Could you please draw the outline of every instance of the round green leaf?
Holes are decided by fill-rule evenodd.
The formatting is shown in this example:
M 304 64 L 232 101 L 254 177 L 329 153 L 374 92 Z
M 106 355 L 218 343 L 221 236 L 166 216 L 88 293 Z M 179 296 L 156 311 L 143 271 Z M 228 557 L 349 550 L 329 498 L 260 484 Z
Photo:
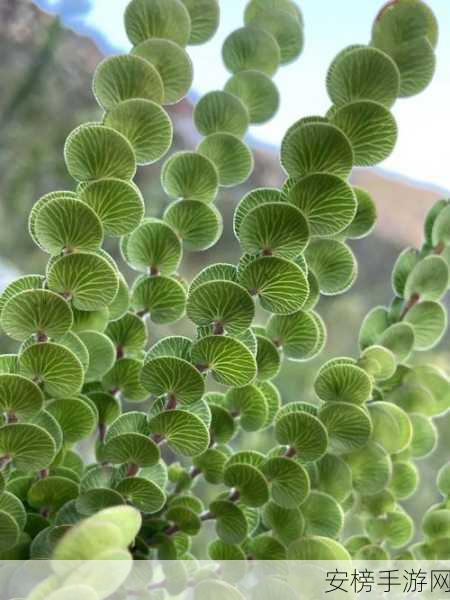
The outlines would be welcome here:
M 285 457 L 275 457 L 269 459 L 262 465 L 261 470 L 269 482 L 270 494 L 272 501 L 283 508 L 292 509 L 297 507 L 303 503 L 308 496 L 310 491 L 310 483 L 308 475 L 305 469 L 299 464 Z
M 55 444 L 50 434 L 41 427 L 32 424 L 14 423 L 0 427 L 0 455 L 11 459 L 16 468 L 25 472 L 32 471 L 38 471 L 47 468 L 53 460 L 56 452 Z
M 137 99 L 130 99 L 122 102 L 110 110 L 105 116 L 105 124 L 125 136 L 133 147 L 138 165 L 147 165 L 159 160 L 169 149 L 172 143 L 172 123 L 166 112 L 157 104 L 149 100 Z
M 27 514 L 25 509 L 20 499 L 10 492 L 6 491 L 1 494 L 0 499 L 0 511 L 9 515 L 14 519 L 18 526 L 20 530 L 23 530 L 27 522 Z
M 260 71 L 270 76 L 275 74 L 281 61 L 281 53 L 279 45 L 273 35 L 261 29 L 254 27 L 243 27 L 236 30 L 227 37 L 223 45 L 222 54 L 225 65 L 230 72 L 235 73 L 248 70 L 253 70 Z
M 22 352 L 19 357 L 20 373 L 42 386 L 44 391 L 54 398 L 69 397 L 78 394 L 81 389 L 83 382 L 83 369 L 81 364 L 77 357 L 69 350 L 63 346 L 53 343 L 39 343 L 31 346 Z
M 193 463 L 196 468 L 200 469 L 207 483 L 216 484 L 222 483 L 224 467 L 227 459 L 226 455 L 219 451 L 213 448 L 209 448 L 202 454 L 194 459 Z
M 346 402 L 333 402 L 326 405 L 320 410 L 319 417 L 326 429 L 329 437 L 330 448 L 334 453 L 339 454 L 354 451 L 365 446 L 372 434 L 372 423 L 366 411 L 359 407 Z
M 379 380 L 384 380 L 388 379 L 394 375 L 396 370 L 396 362 L 395 357 L 391 351 L 381 346 L 374 345 L 367 348 L 363 351 L 359 364 L 360 366 L 375 378 Z
M 137 360 L 129 358 L 124 358 L 117 361 L 111 370 L 103 377 L 103 386 L 108 390 L 115 393 L 119 392 L 128 400 L 134 402 L 139 402 L 147 399 L 148 393 L 142 385 L 140 379 L 142 367 L 142 363 Z
M 401 462 L 394 462 L 393 467 L 392 477 L 389 488 L 398 500 L 403 500 L 412 496 L 415 492 L 419 483 L 419 474 L 417 468 L 413 463 L 400 461 Z
M 29 489 L 27 497 L 27 501 L 32 507 L 40 509 L 45 508 L 53 513 L 63 506 L 67 502 L 76 498 L 79 492 L 79 486 L 73 481 L 64 477 L 50 476 L 35 482 Z
M 434 247 L 444 244 L 447 247 L 450 242 L 450 207 L 445 205 L 439 213 L 433 223 L 431 234 L 431 240 Z
M 255 208 L 263 204 L 268 203 L 282 202 L 284 200 L 281 191 L 275 188 L 257 188 L 247 193 L 241 200 L 236 208 L 234 215 L 234 220 L 233 224 L 236 237 L 240 238 L 240 228 L 242 223 L 248 214 Z
M 83 185 L 79 192 L 80 199 L 88 205 L 96 213 L 102 224 L 106 233 L 115 236 L 126 235 L 135 229 L 141 223 L 144 213 L 144 202 L 141 193 L 135 184 L 115 178 L 105 178 Z
M 117 293 L 112 303 L 108 306 L 109 320 L 112 322 L 120 319 L 126 314 L 130 307 L 130 293 L 127 282 L 122 274 L 118 271 L 119 284 L 119 288 Z
M 302 308 L 309 294 L 308 282 L 304 273 L 295 263 L 279 257 L 269 256 L 257 258 L 249 263 L 239 274 L 241 284 L 253 295 L 258 295 L 264 309 L 276 314 L 287 314 L 292 313 Z
M 67 398 L 53 401 L 47 405 L 46 410 L 56 419 L 62 430 L 65 444 L 71 444 L 87 437 L 94 431 L 97 423 L 97 417 L 95 412 L 88 402 L 80 398 Z
M 249 147 L 235 135 L 228 133 L 220 133 L 212 133 L 202 140 L 197 148 L 197 152 L 209 159 L 217 169 L 220 185 L 226 187 L 231 187 L 245 182 L 252 172 L 254 163 L 252 153 Z
M 257 343 L 257 352 L 256 356 L 257 368 L 257 379 L 260 381 L 266 381 L 275 378 L 279 372 L 281 367 L 281 361 L 280 354 L 276 345 L 271 340 L 264 336 L 256 335 Z
M 349 497 L 352 491 L 352 475 L 349 467 L 342 458 L 333 454 L 327 454 L 318 462 L 318 470 L 319 482 L 318 484 L 319 490 L 331 496 L 340 503 Z M 331 436 L 330 441 L 332 444 Z
M 177 280 L 170 277 L 160 276 L 156 276 L 150 277 L 144 276 L 136 281 L 132 289 L 132 306 L 137 312 L 148 314 L 153 322 L 158 324 L 171 323 L 177 321 L 184 315 L 186 304 L 186 292 L 183 286 Z
M 158 38 L 148 39 L 134 47 L 131 52 L 131 54 L 139 57 L 150 63 L 158 73 L 162 82 L 162 104 L 175 104 L 185 97 L 191 87 L 193 78 L 193 69 L 191 59 L 185 50 L 180 46 L 171 40 Z M 157 98 L 147 98 L 149 99 L 158 102 Z
M 150 419 L 149 426 L 151 432 L 166 439 L 169 446 L 175 453 L 184 456 L 196 456 L 201 454 L 207 449 L 209 442 L 209 431 L 199 417 L 186 411 L 177 409 L 163 412 Z
M 119 280 L 115 270 L 101 255 L 86 253 L 78 253 L 60 257 L 51 267 L 48 273 L 48 286 L 53 291 L 72 301 L 74 307 L 83 311 L 94 311 L 99 310 L 111 304 L 118 291 Z
M 44 395 L 37 385 L 32 381 L 16 374 L 0 374 L 0 409 L 2 413 L 13 413 L 19 418 L 26 418 L 34 416 L 42 409 L 44 401 Z
M 117 492 L 108 488 L 99 488 L 97 489 L 92 489 L 81 493 L 76 502 L 76 509 L 84 516 L 90 516 L 106 508 L 124 505 L 126 500 Z
M 243 387 L 233 388 L 227 391 L 225 400 L 231 410 L 232 414 L 240 417 L 240 425 L 244 431 L 257 431 L 263 428 L 266 423 L 268 415 L 268 406 L 264 394 L 259 388 L 254 385 L 248 385 Z
M 225 91 L 214 91 L 206 94 L 197 102 L 194 111 L 194 122 L 198 131 L 205 136 L 215 133 L 224 132 L 232 134 L 241 137 L 246 133 L 249 123 L 249 116 L 246 108 L 240 99 L 232 94 Z
M 230 281 L 218 281 L 205 282 L 198 286 L 188 295 L 187 306 L 187 316 L 195 323 L 200 326 L 213 325 L 232 334 L 238 334 L 248 329 L 253 321 L 255 310 L 254 303 L 248 292 L 238 284 Z
M 273 35 L 279 46 L 280 50 L 280 64 L 286 64 L 292 62 L 298 58 L 303 48 L 304 40 L 302 23 L 298 19 L 294 19 L 285 10 L 269 9 L 260 13 L 252 19 L 245 22 L 250 26 L 255 26 Z
M 103 332 L 106 328 L 109 318 L 109 307 L 113 306 L 116 296 L 115 297 L 111 304 L 106 308 L 94 311 L 90 311 L 78 310 L 72 306 L 72 311 L 74 319 L 72 330 L 75 334 L 85 331 L 96 331 Z M 73 339 L 67 342 L 67 338 L 68 334 L 63 338 L 64 342 L 60 341 L 63 345 L 67 345 L 77 356 L 85 353 L 87 366 L 88 356 L 87 350 L 83 344 L 84 350 L 80 348 L 79 343 L 74 343 Z M 82 360 L 84 364 L 84 356 Z
M 358 187 L 353 187 L 353 190 L 356 196 L 357 202 L 357 210 L 354 218 L 350 225 L 342 232 L 347 238 L 356 239 L 362 238 L 368 235 L 374 228 L 377 220 L 377 208 L 371 196 L 364 190 Z
M 424 90 L 429 84 L 433 78 L 436 67 L 436 59 L 432 44 L 426 37 L 419 37 L 409 41 L 403 41 L 394 45 L 389 42 L 377 40 L 375 45 L 389 54 L 396 64 L 400 73 L 400 97 L 409 97 L 417 94 Z
M 443 336 L 447 327 L 447 314 L 441 303 L 429 301 L 424 301 L 414 306 L 406 315 L 404 320 L 411 325 L 414 331 L 414 348 L 420 351 L 428 350 L 440 342 Z
M 279 107 L 280 99 L 279 93 L 277 88 L 268 75 L 257 70 L 247 70 L 238 72 L 229 79 L 225 86 L 225 90 L 240 99 L 247 109 L 250 123 L 257 124 L 261 124 L 271 119 L 276 113 Z
M 256 375 L 256 362 L 254 357 L 248 348 L 240 341 L 231 337 L 211 335 L 203 338 L 194 343 L 192 350 L 192 361 L 196 366 L 202 370 L 210 370 L 217 382 L 224 384 L 239 387 L 245 386 L 253 381 Z
M 403 299 L 406 280 L 413 269 L 418 263 L 420 258 L 418 250 L 414 248 L 406 248 L 398 257 L 394 266 L 392 277 L 392 286 L 396 295 Z
M 321 293 L 325 295 L 334 295 L 342 293 L 352 286 L 357 276 L 357 263 L 354 255 L 351 249 L 346 245 L 340 241 L 329 239 L 317 239 L 311 241 L 305 252 L 305 256 L 309 266 L 317 278 L 320 288 Z
M 269 498 L 269 490 L 267 481 L 259 469 L 249 464 L 237 464 L 225 465 L 224 476 L 224 483 L 229 487 L 238 490 L 240 494 L 240 500 L 245 505 L 252 507 L 256 507 L 261 506 L 267 502 Z
M 300 538 L 291 544 L 288 549 L 288 558 L 291 560 L 305 560 L 348 561 L 352 559 L 347 551 L 340 543 L 327 537 L 314 536 Z
M 105 460 L 114 464 L 120 464 L 127 463 L 137 465 L 141 467 L 152 466 L 158 462 L 160 455 L 158 446 L 146 436 L 140 433 L 123 433 L 113 437 L 107 441 L 102 449 L 102 456 Z
M 117 55 L 105 59 L 96 67 L 93 83 L 93 90 L 98 103 L 107 111 L 125 100 L 138 98 L 150 100 L 160 104 L 164 96 L 163 82 L 157 69 L 151 64 L 139 56 L 125 55 Z
M 184 533 L 191 535 L 196 535 L 200 530 L 202 523 L 198 515 L 187 507 L 183 506 L 170 507 L 166 514 L 167 519 L 179 528 Z
M 10 515 L 4 511 L 0 510 L 0 551 L 6 551 L 13 547 L 17 544 L 19 540 L 20 530 L 18 525 L 14 518 Z
M 93 89 L 97 101 L 105 110 L 109 110 L 121 102 L 135 98 L 143 98 L 161 104 L 164 94 L 163 83 L 159 73 L 154 66 L 138 56 L 124 55 L 106 57 L 98 66 L 94 74 Z
M 0 295 L 0 318 L 4 306 L 12 297 L 23 291 L 43 288 L 45 277 L 40 275 L 27 275 L 12 281 L 9 285 L 6 286 Z
M 305 520 L 305 533 L 308 535 L 317 535 L 329 538 L 337 538 L 342 529 L 344 524 L 344 514 L 338 502 L 331 496 L 322 492 L 312 491 L 300 509 Z
M 309 230 L 308 223 L 301 211 L 294 206 L 284 203 L 276 202 L 272 203 L 266 203 L 251 210 L 244 218 L 239 229 L 239 241 L 244 251 L 252 254 L 275 255 L 289 259 L 293 259 L 303 252 L 309 240 Z
M 159 38 L 172 40 L 181 46 L 185 46 L 189 41 L 191 33 L 191 22 L 188 10 L 180 0 L 132 0 L 128 5 L 125 12 L 125 28 L 130 41 L 135 45 L 145 41 L 150 38 Z
M 441 494 L 445 497 L 449 495 L 450 489 L 450 463 L 446 463 L 446 464 L 442 466 L 438 473 L 437 480 L 437 486 Z
M 257 385 L 264 395 L 266 401 L 268 412 L 266 421 L 263 427 L 267 427 L 272 424 L 277 413 L 280 408 L 281 404 L 281 396 L 277 388 L 272 382 L 268 381 L 257 382 L 259 383 Z
M 210 403 L 209 406 L 212 418 L 210 429 L 212 438 L 218 443 L 226 444 L 233 438 L 236 432 L 236 422 L 230 414 L 228 410 L 220 406 Z M 207 397 L 211 395 L 210 393 Z
M 314 388 L 317 395 L 321 400 L 328 402 L 346 402 L 354 404 L 363 404 L 370 399 L 372 391 L 372 383 L 370 378 L 364 370 L 357 366 L 352 364 L 335 364 L 321 370 L 315 381 Z
M 186 249 L 192 251 L 202 251 L 207 249 L 216 244 L 223 232 L 223 223 L 221 213 L 212 205 L 208 205 L 201 201 L 195 200 L 180 200 L 169 205 L 165 212 L 163 217 L 164 221 L 168 223 L 177 234 L 182 241 Z
M 237 560 L 245 560 L 245 554 L 243 550 L 237 545 L 231 544 L 227 544 L 221 540 L 215 540 L 209 544 L 208 549 L 208 556 L 213 560 L 223 561 L 230 560 L 234 561 Z
M 377 45 L 382 42 L 396 45 L 405 41 L 411 41 L 424 36 L 429 40 L 434 48 L 438 40 L 438 22 L 432 10 L 421 0 L 409 0 L 397 3 L 385 5 L 379 13 L 373 25 L 372 34 L 373 40 Z
M 384 489 L 388 485 L 392 471 L 392 465 L 389 456 L 383 448 L 376 443 L 371 442 L 363 448 L 346 455 L 345 459 L 352 471 L 353 487 L 356 491 L 362 494 L 371 495 L 376 494 Z
M 449 270 L 446 262 L 442 257 L 433 255 L 426 257 L 417 264 L 410 273 L 406 281 L 404 294 L 405 298 L 410 299 L 413 295 L 417 295 L 423 300 L 439 300 L 448 288 L 449 280 Z
M 112 368 L 116 358 L 116 351 L 110 339 L 104 334 L 94 331 L 86 331 L 78 334 L 81 340 L 88 350 L 89 356 L 89 363 L 88 368 L 85 374 L 85 382 L 98 381 Z
M 136 172 L 136 158 L 133 148 L 128 140 L 121 133 L 101 124 L 87 124 L 76 128 L 67 139 L 64 150 L 65 161 L 70 175 L 78 181 L 96 180 L 105 177 L 115 177 L 122 179 L 129 180 L 133 178 Z
M 166 501 L 165 493 L 154 483 L 142 477 L 127 477 L 120 482 L 116 487 L 116 491 L 120 494 L 140 511 L 151 514 L 158 512 L 162 508 Z
M 137 270 L 145 271 L 149 270 L 153 274 L 158 274 L 169 275 L 176 271 L 180 263 L 182 252 L 180 242 L 176 234 L 170 226 L 159 219 L 148 218 L 131 234 L 122 240 L 122 250 L 124 257 L 131 267 Z
M 125 356 L 132 357 L 139 357 L 147 344 L 147 334 L 144 321 L 138 316 L 128 312 L 119 319 L 109 323 L 105 333 L 113 343 L 116 350 L 116 354 L 121 357 Z
M 302 535 L 304 530 L 304 519 L 299 508 L 289 509 L 283 508 L 273 502 L 269 502 L 264 506 L 262 514 L 263 523 L 277 535 L 281 542 L 287 545 L 294 541 Z
M 216 32 L 219 25 L 220 11 L 218 0 L 182 0 L 189 13 L 191 21 L 191 32 L 188 44 L 193 45 L 202 44 L 210 40 Z
M 446 509 L 430 510 L 424 517 L 422 525 L 423 530 L 427 537 L 432 539 L 435 538 L 448 537 L 450 530 L 450 510 Z
M 227 263 L 216 263 L 204 268 L 195 276 L 190 285 L 190 292 L 193 292 L 195 288 L 204 283 L 210 281 L 223 280 L 235 282 L 238 282 L 237 270 L 235 266 Z
M 437 218 L 441 211 L 449 205 L 448 200 L 444 198 L 436 202 L 431 208 L 428 212 L 425 219 L 424 228 L 424 234 L 426 243 L 430 245 L 433 244 L 433 230 L 434 224 Z
M 423 415 L 417 414 L 411 414 L 409 417 L 413 428 L 411 443 L 410 447 L 414 458 L 424 458 L 431 454 L 435 450 L 438 440 L 438 436 L 436 428 L 434 424 L 430 419 Z
M 335 175 L 324 173 L 314 173 L 302 178 L 290 189 L 287 200 L 296 206 L 306 216 L 312 235 L 333 235 L 343 230 L 351 224 L 356 214 L 357 202 L 353 189 L 342 179 Z
M 98 217 L 92 209 L 81 201 L 70 198 L 63 198 L 47 202 L 38 212 L 35 222 L 35 235 L 41 248 L 53 255 L 57 255 L 63 252 L 94 251 L 99 249 L 103 241 L 103 227 Z
M 36 335 L 38 340 L 48 337 L 62 337 L 68 332 L 72 325 L 73 319 L 71 309 L 65 300 L 53 292 L 46 290 L 27 290 L 17 294 L 6 302 L 1 313 L 0 324 L 5 333 L 14 339 L 21 341 L 28 339 L 32 335 Z
M 145 435 L 149 434 L 147 419 L 144 412 L 136 411 L 129 411 L 120 415 L 110 426 L 105 437 L 105 441 L 107 442 L 114 437 L 126 433 L 137 433 Z
M 281 444 L 292 446 L 296 451 L 300 459 L 304 462 L 312 462 L 318 460 L 326 453 L 328 444 L 328 438 L 326 430 L 318 418 L 305 412 L 296 412 L 286 415 L 276 420 L 275 429 L 276 440 Z
M 191 358 L 192 341 L 188 338 L 183 336 L 168 336 L 170 337 L 163 338 L 153 345 L 147 353 L 147 359 L 163 356 L 172 356 L 186 360 L 189 362 Z
M 243 512 L 240 507 L 236 506 L 233 502 L 225 500 L 216 500 L 210 504 L 209 508 L 216 518 L 216 532 L 220 539 L 226 543 L 233 544 L 240 544 L 246 538 L 248 531 L 248 522 Z
M 174 398 L 182 404 L 190 404 L 200 400 L 204 393 L 205 389 L 204 379 L 199 371 L 191 364 L 184 359 L 167 356 L 163 356 L 150 359 L 144 364 L 141 375 L 141 380 L 144 387 L 151 393 L 157 396 L 166 395 Z
M 313 173 L 330 173 L 345 178 L 350 174 L 354 160 L 354 153 L 350 142 L 346 135 L 336 126 L 328 123 L 318 122 L 307 122 L 293 127 L 284 137 L 281 149 L 281 162 L 284 169 L 289 176 L 297 178 Z
M 312 313 L 306 312 L 301 310 L 289 315 L 275 315 L 270 318 L 267 325 L 267 333 L 277 348 L 282 349 L 283 353 L 291 360 L 304 360 L 310 358 L 315 352 L 318 346 L 320 333 L 317 323 Z
M 391 154 L 396 144 L 398 132 L 396 122 L 389 110 L 379 103 L 367 100 L 359 100 L 337 109 L 332 116 L 332 122 L 348 136 L 353 148 L 355 165 L 360 166 L 370 166 L 383 161 Z
M 425 414 L 432 416 L 444 413 L 448 410 L 450 402 L 450 386 L 447 376 L 437 368 L 430 365 L 424 365 L 413 368 L 415 369 L 407 374 L 405 378 L 404 383 L 408 385 L 419 386 L 430 394 L 432 398 L 428 405 L 422 406 L 425 410 Z M 416 412 L 424 412 L 419 410 Z
M 378 102 L 389 108 L 395 103 L 400 91 L 400 73 L 394 61 L 386 54 L 377 48 L 366 46 L 350 47 L 339 53 L 330 66 L 327 77 L 327 91 L 333 103 L 338 107 L 358 100 L 370 100 Z
M 285 12 L 291 16 L 296 18 L 303 25 L 303 18 L 300 9 L 296 3 L 291 0 L 251 0 L 247 5 L 245 9 L 244 16 L 245 23 L 249 22 L 256 17 L 270 10 L 280 10 Z
M 392 352 L 393 352 L 399 362 L 406 360 L 413 348 L 415 340 L 413 327 L 407 323 L 396 323 L 385 330 L 379 338 L 379 344 L 386 347 Z
M 217 194 L 219 185 L 219 178 L 217 170 L 214 164 L 205 156 L 196 152 L 183 151 L 175 153 L 166 161 L 162 170 L 161 178 L 164 189 L 169 196 L 186 200 L 195 200 L 209 203 L 213 201 Z
M 96 392 L 90 392 L 88 396 L 95 405 L 99 415 L 98 420 L 99 424 L 109 425 L 119 416 L 121 409 L 119 399 L 111 395 L 101 391 Z
M 42 410 L 38 414 L 31 418 L 28 422 L 39 427 L 43 429 L 50 435 L 54 442 L 56 450 L 54 454 L 58 454 L 62 450 L 63 442 L 63 433 L 61 428 L 59 424 L 53 416 L 46 410 Z

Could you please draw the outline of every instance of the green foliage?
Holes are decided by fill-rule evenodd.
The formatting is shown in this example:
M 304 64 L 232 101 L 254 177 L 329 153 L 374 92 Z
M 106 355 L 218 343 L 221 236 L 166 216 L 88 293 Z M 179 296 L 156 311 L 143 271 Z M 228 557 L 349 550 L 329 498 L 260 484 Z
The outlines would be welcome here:
M 178 103 L 189 91 L 194 72 L 185 45 L 207 42 L 218 28 L 220 11 L 216 0 L 131 0 L 125 14 L 125 27 L 133 48 L 129 55 L 105 59 L 96 70 L 92 91 L 104 113 L 101 122 L 83 124 L 69 134 L 63 155 L 75 190 L 52 192 L 39 199 L 30 213 L 29 232 L 36 245 L 50 256 L 45 275 L 29 275 L 12 282 L 0 297 L 0 325 L 5 334 L 21 344 L 16 353 L 0 357 L 0 552 L 23 551 L 27 558 L 85 559 L 132 558 L 181 559 L 172 592 L 189 579 L 183 563 L 194 556 L 191 541 L 211 519 L 217 537 L 207 549 L 212 559 L 310 559 L 388 558 L 409 544 L 415 529 L 401 502 L 414 494 L 420 481 L 414 461 L 432 453 L 438 440 L 433 419 L 450 409 L 450 384 L 447 376 L 431 365 L 407 365 L 410 354 L 435 347 L 448 325 L 442 299 L 449 286 L 450 219 L 447 200 L 439 202 L 426 220 L 424 247 L 403 252 L 395 265 L 392 280 L 395 299 L 390 307 L 375 307 L 362 322 L 357 356 L 333 358 L 319 369 L 314 384 L 315 404 L 304 403 L 300 386 L 298 401 L 284 404 L 274 381 L 284 360 L 307 361 L 319 355 L 327 341 L 326 325 L 315 309 L 320 297 L 344 293 L 357 279 L 357 261 L 346 240 L 367 236 L 376 222 L 376 207 L 368 194 L 348 181 L 353 166 L 378 164 L 392 152 L 399 132 L 390 110 L 398 97 L 420 92 L 432 77 L 437 28 L 433 15 L 420 0 L 389 2 L 375 20 L 371 44 L 346 47 L 331 63 L 326 86 L 333 105 L 326 115 L 301 118 L 287 131 L 281 145 L 281 164 L 287 177 L 281 189 L 261 188 L 245 194 L 234 213 L 234 231 L 243 254 L 238 264 L 211 263 L 187 283 L 178 275 L 184 252 L 211 248 L 222 235 L 222 217 L 214 204 L 220 189 L 245 182 L 253 170 L 253 154 L 245 139 L 249 126 L 272 118 L 280 101 L 271 76 L 302 53 L 304 20 L 292 0 L 251 0 L 245 8 L 244 25 L 225 39 L 222 58 L 231 75 L 223 90 L 210 91 L 197 102 L 193 119 L 201 138 L 196 151 L 181 150 L 164 159 L 160 179 L 169 201 L 162 218 L 146 217 L 142 194 L 133 181 L 137 167 L 161 160 L 172 147 L 172 122 L 163 105 Z M 450 526 L 448 504 L 450 478 L 448 464 L 440 470 L 437 485 L 444 501 L 424 515 L 424 542 L 434 558 L 445 558 Z M 138 275 L 130 286 L 105 248 L 118 236 L 122 258 Z M 195 598 L 230 597 L 227 584 L 198 582 Z M 265 454 L 247 445 L 249 431 L 267 441 Z M 79 441 L 96 450 L 93 464 L 85 464 Z M 187 316 L 190 334 L 178 335 L 173 324 Z M 359 528 L 359 534 L 341 543 L 344 524 Z M 266 592 L 267 597 L 286 597 L 281 582 Z M 157 328 L 163 324 L 174 328 L 163 338 Z M 405 551 L 421 557 L 415 544 Z M 202 479 L 207 493 L 194 487 Z

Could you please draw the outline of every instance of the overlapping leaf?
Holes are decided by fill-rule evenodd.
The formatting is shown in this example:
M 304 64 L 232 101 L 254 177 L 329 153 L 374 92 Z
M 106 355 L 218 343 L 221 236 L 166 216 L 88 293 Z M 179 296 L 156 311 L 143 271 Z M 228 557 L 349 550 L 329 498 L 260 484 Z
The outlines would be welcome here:
M 120 179 L 130 180 L 134 177 L 136 170 L 136 157 L 132 146 L 125 136 L 111 128 L 100 124 L 87 124 L 79 127 L 72 132 L 67 139 L 64 151 L 66 164 L 70 174 L 75 179 L 82 182 L 107 177 L 116 177 Z

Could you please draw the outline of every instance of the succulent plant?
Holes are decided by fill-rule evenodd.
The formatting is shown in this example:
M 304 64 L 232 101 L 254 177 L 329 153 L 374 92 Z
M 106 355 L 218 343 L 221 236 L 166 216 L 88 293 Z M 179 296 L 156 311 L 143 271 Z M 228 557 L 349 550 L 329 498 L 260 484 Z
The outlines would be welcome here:
M 434 72 L 438 24 L 422 0 L 395 0 L 386 5 L 375 19 L 370 44 L 346 47 L 332 62 L 325 81 L 332 105 L 326 116 L 303 117 L 289 128 L 281 143 L 280 159 L 287 178 L 281 189 L 257 188 L 244 196 L 234 212 L 234 232 L 243 252 L 239 264 L 209 264 L 188 283 L 178 274 L 184 250 L 201 251 L 215 245 L 222 233 L 222 216 L 214 204 L 221 187 L 236 186 L 249 178 L 254 156 L 244 137 L 250 125 L 268 121 L 278 109 L 279 95 L 272 78 L 277 69 L 299 57 L 303 46 L 303 19 L 293 0 L 249 0 L 243 26 L 226 37 L 222 57 L 231 76 L 223 89 L 206 93 L 195 106 L 194 123 L 202 138 L 197 148 L 170 154 L 161 166 L 161 183 L 170 201 L 161 219 L 145 217 L 142 193 L 133 181 L 137 168 L 166 157 L 172 145 L 172 122 L 164 107 L 179 102 L 191 88 L 193 68 L 185 45 L 207 42 L 219 26 L 218 0 L 131 0 L 125 14 L 125 27 L 133 48 L 130 54 L 106 58 L 96 69 L 92 92 L 105 113 L 102 121 L 82 124 L 68 136 L 63 156 L 74 183 L 73 190 L 53 191 L 38 200 L 30 213 L 29 234 L 49 259 L 45 274 L 26 275 L 12 282 L 0 297 L 0 327 L 19 346 L 16 354 L 0 356 L 0 557 L 10 558 L 102 559 L 123 555 L 135 558 L 193 559 L 192 540 L 210 520 L 216 530 L 208 551 L 212 559 L 327 559 L 389 557 L 450 558 L 449 465 L 442 467 L 437 484 L 444 499 L 423 517 L 423 541 L 410 545 L 415 525 L 402 504 L 419 486 L 415 461 L 433 452 L 438 437 L 432 420 L 450 409 L 450 384 L 446 375 L 433 365 L 408 365 L 410 355 L 435 346 L 447 327 L 447 313 L 441 301 L 449 285 L 450 243 L 450 201 L 438 201 L 425 222 L 425 241 L 421 249 L 406 248 L 394 266 L 392 282 L 395 297 L 389 307 L 375 307 L 362 323 L 356 356 L 335 358 L 322 365 L 315 379 L 316 404 L 304 403 L 299 381 L 299 400 L 285 405 L 274 382 L 283 360 L 308 361 L 320 354 L 326 343 L 326 327 L 316 308 L 320 297 L 345 293 L 357 278 L 357 262 L 347 240 L 368 236 L 376 221 L 376 206 L 368 193 L 348 182 L 352 167 L 378 164 L 394 150 L 398 128 L 390 110 L 397 99 L 419 93 L 429 84 Z M 103 244 L 107 238 L 118 238 L 123 261 L 138 274 L 130 286 Z M 192 325 L 192 336 L 158 334 L 158 327 L 178 322 L 185 314 Z M 248 432 L 270 432 L 271 447 L 263 455 L 244 441 Z M 361 534 L 346 540 L 342 538 L 343 523 L 354 521 Z

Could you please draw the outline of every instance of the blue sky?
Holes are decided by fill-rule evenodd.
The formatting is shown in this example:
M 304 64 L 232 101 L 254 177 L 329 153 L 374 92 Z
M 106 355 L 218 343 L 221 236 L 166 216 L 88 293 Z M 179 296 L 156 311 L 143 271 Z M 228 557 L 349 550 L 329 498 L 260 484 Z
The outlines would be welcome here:
M 325 89 L 325 75 L 329 64 L 338 51 L 349 44 L 368 42 L 373 19 L 383 2 L 378 0 L 303 0 L 298 3 L 304 15 L 305 21 L 306 44 L 303 54 L 297 62 L 281 68 L 274 78 L 282 94 L 282 103 L 278 114 L 270 123 L 251 129 L 252 136 L 270 145 L 278 146 L 286 128 L 300 116 L 324 113 L 330 105 Z M 437 49 L 438 65 L 435 77 L 430 87 L 423 93 L 413 98 L 399 100 L 393 110 L 400 129 L 399 140 L 393 155 L 380 166 L 410 178 L 450 190 L 450 0 L 428 0 L 427 2 L 437 15 L 441 31 L 440 42 Z M 220 51 L 222 43 L 228 33 L 242 24 L 242 14 L 247 0 L 220 0 L 222 12 L 221 26 L 215 38 L 204 46 L 187 48 L 196 66 L 194 89 L 199 93 L 221 88 L 229 76 L 221 62 Z M 123 12 L 129 0 L 91 0 L 91 11 L 79 18 L 72 17 L 68 24 L 75 28 L 96 38 L 105 51 L 126 52 L 130 47 L 123 28 Z M 37 0 L 38 4 L 51 7 L 63 2 L 76 6 L 81 0 Z

